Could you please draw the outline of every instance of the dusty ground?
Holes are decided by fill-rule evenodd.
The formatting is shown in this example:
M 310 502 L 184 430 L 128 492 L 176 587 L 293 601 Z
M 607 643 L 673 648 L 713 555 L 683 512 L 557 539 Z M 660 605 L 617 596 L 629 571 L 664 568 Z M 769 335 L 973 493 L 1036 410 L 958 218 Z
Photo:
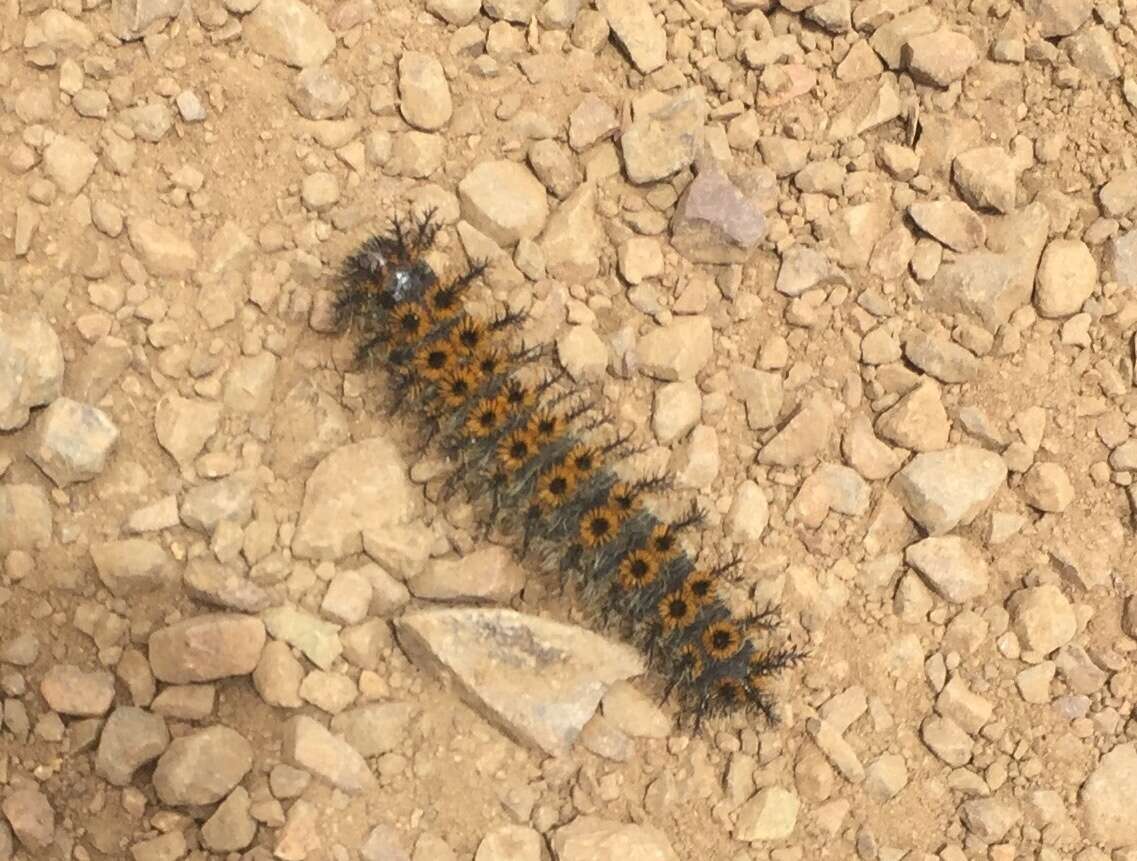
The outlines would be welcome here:
M 1130 861 L 1137 857 L 1137 594 L 1130 492 L 1136 462 L 1133 339 L 1137 322 L 1136 5 L 1105 0 L 678 0 L 674 2 L 489 0 L 199 2 L 9 2 L 0 9 L 0 495 L 0 858 L 591 859 L 1025 858 Z M 383 376 L 351 366 L 351 344 L 330 327 L 329 291 L 342 258 L 393 214 L 434 207 L 446 225 L 432 258 L 442 268 L 492 259 L 479 296 L 532 311 L 531 338 L 549 342 L 578 385 L 592 385 L 678 480 L 671 511 L 697 496 L 713 513 L 704 548 L 740 548 L 749 562 L 736 601 L 782 604 L 788 637 L 812 657 L 780 682 L 781 726 L 720 719 L 692 735 L 649 676 L 615 684 L 575 744 L 548 740 L 587 718 L 535 717 L 469 707 L 470 688 L 491 700 L 514 682 L 539 705 L 549 678 L 622 679 L 627 655 L 570 629 L 573 645 L 532 676 L 505 667 L 520 645 L 503 637 L 470 656 L 429 641 L 443 662 L 474 661 L 475 671 L 446 681 L 411 643 L 408 614 L 470 604 L 582 623 L 555 575 L 521 568 L 480 537 L 470 505 L 434 503 L 439 463 L 418 455 L 415 429 L 383 414 Z

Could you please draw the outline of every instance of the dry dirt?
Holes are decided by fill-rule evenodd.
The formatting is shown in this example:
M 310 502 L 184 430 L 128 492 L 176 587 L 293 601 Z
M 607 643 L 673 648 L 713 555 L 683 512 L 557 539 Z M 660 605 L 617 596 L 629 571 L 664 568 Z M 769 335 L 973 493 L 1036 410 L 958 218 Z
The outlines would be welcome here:
M 1137 63 L 1132 0 L 606 0 L 485 0 L 310 0 L 8 1 L 0 19 L 0 858 L 150 859 L 738 859 L 1137 859 L 1137 605 L 1130 489 L 1137 458 L 1133 342 L 1137 321 Z M 565 623 L 586 623 L 556 578 L 495 556 L 466 504 L 435 505 L 437 463 L 408 424 L 383 414 L 383 376 L 351 366 L 351 344 L 330 326 L 329 301 L 341 260 L 392 216 L 434 206 L 445 225 L 430 259 L 446 270 L 491 257 L 479 297 L 532 311 L 531 333 L 649 447 L 642 459 L 679 477 L 670 512 L 697 498 L 712 512 L 703 547 L 740 548 L 748 561 L 738 603 L 780 603 L 787 636 L 811 657 L 778 682 L 782 724 L 722 718 L 692 733 L 649 675 L 615 685 L 579 741 L 553 756 L 499 732 L 501 722 L 407 653 L 391 627 L 408 613 L 466 604 L 504 606 Z M 153 635 L 182 620 L 227 609 L 267 622 L 271 649 L 259 621 L 218 622 L 219 655 L 177 641 L 160 669 Z M 309 724 L 371 705 L 411 704 L 370 729 L 366 760 Z M 266 606 L 323 615 L 348 651 L 318 667 L 305 634 L 289 639 Z M 365 544 L 393 523 L 422 556 L 403 568 Z M 249 743 L 208 740 L 197 755 L 166 744 L 229 726 Z M 355 526 L 325 507 L 339 497 L 365 505 Z M 143 727 L 100 740 L 112 712 Z M 314 754 L 296 753 L 299 732 L 312 732 Z M 231 579 L 202 589 L 190 571 Z M 356 472 L 375 486 L 353 497 Z

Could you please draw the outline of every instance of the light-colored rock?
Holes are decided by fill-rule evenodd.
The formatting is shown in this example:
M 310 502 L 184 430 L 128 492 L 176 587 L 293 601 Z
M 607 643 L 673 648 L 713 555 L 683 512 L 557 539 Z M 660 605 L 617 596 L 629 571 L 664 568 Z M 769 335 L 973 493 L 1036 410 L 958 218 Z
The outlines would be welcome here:
M 707 118 L 708 108 L 704 91 L 699 86 L 684 91 L 649 114 L 638 116 L 620 138 L 620 148 L 629 180 L 637 185 L 665 179 L 692 164 L 703 138 L 703 128 Z
M 558 828 L 553 832 L 551 843 L 554 857 L 559 861 L 677 861 L 677 856 L 662 831 L 650 825 L 627 824 L 589 815 L 581 815 L 568 824 Z
M 343 651 L 343 645 L 339 637 L 340 626 L 319 618 L 301 609 L 286 605 L 262 611 L 261 617 L 269 634 L 275 639 L 282 640 L 303 652 L 318 668 L 328 670 Z
M 951 425 L 941 399 L 941 387 L 928 380 L 907 394 L 879 418 L 876 425 L 876 431 L 879 436 L 896 445 L 918 452 L 927 452 L 940 450 L 947 447 Z
M 408 584 L 411 593 L 420 598 L 439 601 L 453 601 L 488 600 L 497 603 L 507 603 L 525 584 L 525 572 L 505 547 L 491 546 L 473 552 L 459 559 L 436 559 L 429 562 L 425 570 Z
M 893 480 L 893 487 L 906 512 L 931 535 L 945 535 L 957 526 L 970 524 L 987 506 L 1006 479 L 1007 467 L 999 455 L 971 446 L 955 446 L 944 450 L 919 454 L 904 467 Z
M 944 598 L 954 603 L 966 603 L 981 597 L 986 593 L 989 584 L 988 565 L 978 546 L 964 538 L 953 536 L 935 536 L 923 540 L 909 546 L 905 552 L 905 561 L 918 571 L 933 589 Z
M 1051 583 L 1019 590 L 1012 595 L 1008 603 L 1013 630 L 1023 648 L 1046 655 L 1071 642 L 1077 630 L 1077 619 L 1072 605 L 1059 588 Z
M 1079 240 L 1056 239 L 1051 241 L 1044 251 L 1038 268 L 1034 302 L 1040 315 L 1052 318 L 1065 317 L 1076 313 L 1093 293 L 1098 281 L 1098 267 L 1086 244 Z
M 332 733 L 319 722 L 305 715 L 297 715 L 285 723 L 283 749 L 285 759 L 289 764 L 305 769 L 343 792 L 354 795 L 375 785 L 375 777 L 363 757 L 341 737 Z
M 799 466 L 820 455 L 827 446 L 833 430 L 833 415 L 829 404 L 821 397 L 814 397 L 806 402 L 784 426 L 759 452 L 758 463 L 777 466 Z
M 194 398 L 185 398 L 170 392 L 159 400 L 155 410 L 154 427 L 159 443 L 179 465 L 187 465 L 193 461 L 218 429 L 221 415 L 221 405 L 215 402 Z
M 35 785 L 14 789 L 6 794 L 0 804 L 0 811 L 8 821 L 19 843 L 35 856 L 43 857 L 47 853 L 55 838 L 55 813 L 48 799 Z
M 714 341 L 713 329 L 709 317 L 695 316 L 676 317 L 669 324 L 654 328 L 639 340 L 636 350 L 642 372 L 647 375 L 663 381 L 685 381 L 694 379 L 712 357 Z
M 993 209 L 1002 213 L 1009 213 L 1015 209 L 1017 189 L 1017 174 L 1014 159 L 1000 146 L 989 146 L 968 150 L 957 155 L 953 163 L 952 176 L 964 199 L 972 206 L 978 209 Z
M 255 9 L 242 22 L 242 34 L 251 49 L 291 66 L 301 68 L 320 65 L 330 56 L 335 47 L 335 37 L 318 12 L 300 0 L 260 0 Z
M 150 274 L 156 277 L 180 278 L 189 276 L 198 266 L 199 256 L 192 242 L 186 238 L 186 234 L 144 218 L 132 215 L 127 218 L 127 234 L 131 245 Z
M 663 66 L 667 59 L 667 34 L 657 20 L 647 0 L 598 0 L 597 9 L 607 22 L 614 37 L 624 49 L 637 69 L 646 75 Z
M 1079 798 L 1084 813 L 1089 839 L 1111 849 L 1137 846 L 1137 836 L 1132 827 L 1132 799 L 1137 797 L 1137 746 L 1129 742 L 1117 745 L 1102 757 L 1080 789 Z
M 506 160 L 482 162 L 469 171 L 459 183 L 458 188 L 462 217 L 474 227 L 504 248 L 512 247 L 522 238 L 534 239 L 545 226 L 549 210 L 546 192 L 538 179 L 522 164 Z
M 98 155 L 84 140 L 60 134 L 54 137 L 43 151 L 43 166 L 46 173 L 65 195 L 74 196 L 82 190 L 91 176 L 98 161 Z
M 599 271 L 599 259 L 604 241 L 604 233 L 596 213 L 596 188 L 592 183 L 579 185 L 552 213 L 538 241 L 544 256 L 547 272 L 551 277 L 570 283 L 583 283 L 595 278 Z
M 979 54 L 972 40 L 965 34 L 950 30 L 941 30 L 936 32 L 916 36 L 908 40 L 901 49 L 901 61 L 915 81 L 944 88 L 961 79 L 979 61 Z
M 418 666 L 451 679 L 464 700 L 513 739 L 532 748 L 552 754 L 566 751 L 591 715 L 604 692 L 613 683 L 642 672 L 642 658 L 627 646 L 613 644 L 591 632 L 508 610 L 463 608 L 415 613 L 401 617 L 396 626 L 401 646 Z
M 406 51 L 401 57 L 398 65 L 400 104 L 400 110 L 405 120 L 414 127 L 427 132 L 440 130 L 449 122 L 453 112 L 453 106 L 450 88 L 441 64 L 434 56 L 416 51 Z
M 54 521 L 50 500 L 43 488 L 32 484 L 0 484 L 0 555 L 7 556 L 12 550 L 34 551 L 46 548 L 51 541 Z
M 22 427 L 29 419 L 31 409 L 51 402 L 60 396 L 64 371 L 64 359 L 59 339 L 47 319 L 40 313 L 0 315 L 0 431 L 10 431 Z
M 1025 499 L 1029 505 L 1043 512 L 1059 513 L 1066 510 L 1073 501 L 1075 493 L 1074 488 L 1066 471 L 1060 464 L 1051 462 L 1037 463 L 1029 469 L 1024 477 L 1022 488 Z
M 110 709 L 114 696 L 114 676 L 103 670 L 86 671 L 72 664 L 55 664 L 45 674 L 40 684 L 40 691 L 49 708 L 60 714 L 79 717 L 97 717 L 103 715 Z
M 390 440 L 377 437 L 341 447 L 323 459 L 307 480 L 297 528 L 292 544 L 292 551 L 298 558 L 332 560 L 360 552 L 363 546 L 362 530 L 411 521 L 421 506 L 421 495 L 410 483 L 400 452 Z
M 970 252 L 982 247 L 986 239 L 986 230 L 982 220 L 963 202 L 952 200 L 914 202 L 909 206 L 908 213 L 919 228 L 940 242 L 957 252 Z
M 177 569 L 167 551 L 157 542 L 146 539 L 127 539 L 117 541 L 96 543 L 91 546 L 90 553 L 101 583 L 116 597 L 125 598 L 157 590 L 173 584 L 177 579 Z
M 27 454 L 59 488 L 96 478 L 103 470 L 119 436 L 119 431 L 108 415 L 98 408 L 63 397 L 53 401 L 40 416 Z
M 793 835 L 801 802 L 795 793 L 779 786 L 770 786 L 762 789 L 751 799 L 739 809 L 733 835 L 736 840 L 749 842 L 783 840 Z

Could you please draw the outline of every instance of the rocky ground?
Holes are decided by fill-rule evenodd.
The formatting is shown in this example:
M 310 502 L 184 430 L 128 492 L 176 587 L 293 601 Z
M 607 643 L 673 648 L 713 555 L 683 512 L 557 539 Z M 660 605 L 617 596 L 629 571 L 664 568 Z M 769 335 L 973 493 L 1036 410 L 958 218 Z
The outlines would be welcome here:
M 9 0 L 0 14 L 0 858 L 569 861 L 874 859 L 1137 860 L 1137 583 L 1132 572 L 1137 426 L 1133 341 L 1137 326 L 1136 3 L 1128 0 L 575 0 L 85 0 Z M 333 330 L 330 295 L 339 261 L 389 216 L 435 209 L 446 226 L 431 257 L 440 270 L 491 261 L 477 297 L 530 311 L 530 340 L 547 343 L 578 385 L 592 387 L 647 448 L 633 468 L 666 467 L 677 479 L 665 511 L 697 498 L 712 512 L 704 546 L 740 549 L 748 561 L 737 604 L 781 603 L 788 636 L 812 657 L 781 682 L 782 726 L 720 719 L 692 733 L 629 648 L 593 634 L 555 575 L 534 570 L 482 535 L 469 502 L 436 503 L 444 463 L 418 450 L 416 430 L 384 412 L 382 375 L 352 365 L 352 343 Z

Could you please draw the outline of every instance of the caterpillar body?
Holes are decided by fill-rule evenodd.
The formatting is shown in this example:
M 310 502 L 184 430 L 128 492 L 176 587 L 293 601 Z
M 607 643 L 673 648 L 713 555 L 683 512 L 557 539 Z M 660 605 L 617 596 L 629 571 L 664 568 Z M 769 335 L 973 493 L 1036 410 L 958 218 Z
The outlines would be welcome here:
M 675 695 L 698 729 L 705 717 L 741 711 L 777 719 L 769 682 L 804 658 L 802 650 L 775 642 L 779 618 L 775 607 L 746 614 L 733 613 L 725 600 L 724 585 L 737 578 L 742 561 L 737 552 L 705 565 L 685 550 L 684 534 L 699 527 L 705 514 L 693 503 L 679 519 L 668 522 L 653 514 L 645 503 L 669 484 L 664 474 L 621 480 L 613 465 L 636 451 L 629 434 L 617 433 L 598 407 L 566 382 L 566 375 L 547 363 L 544 347 L 520 343 L 525 313 L 504 309 L 487 318 L 469 310 L 469 292 L 485 268 L 476 265 L 457 277 L 440 278 L 424 258 L 440 227 L 429 213 L 408 223 L 395 219 L 390 231 L 370 237 L 343 262 L 335 305 L 337 321 L 356 336 L 358 361 L 381 366 L 389 375 L 393 410 L 410 410 L 453 467 L 439 491 L 443 499 L 463 490 L 483 515 L 485 528 L 510 536 L 521 559 L 537 558 L 569 578 L 581 603 L 605 629 L 614 630 L 644 651 L 649 665 L 665 679 L 663 701 Z

